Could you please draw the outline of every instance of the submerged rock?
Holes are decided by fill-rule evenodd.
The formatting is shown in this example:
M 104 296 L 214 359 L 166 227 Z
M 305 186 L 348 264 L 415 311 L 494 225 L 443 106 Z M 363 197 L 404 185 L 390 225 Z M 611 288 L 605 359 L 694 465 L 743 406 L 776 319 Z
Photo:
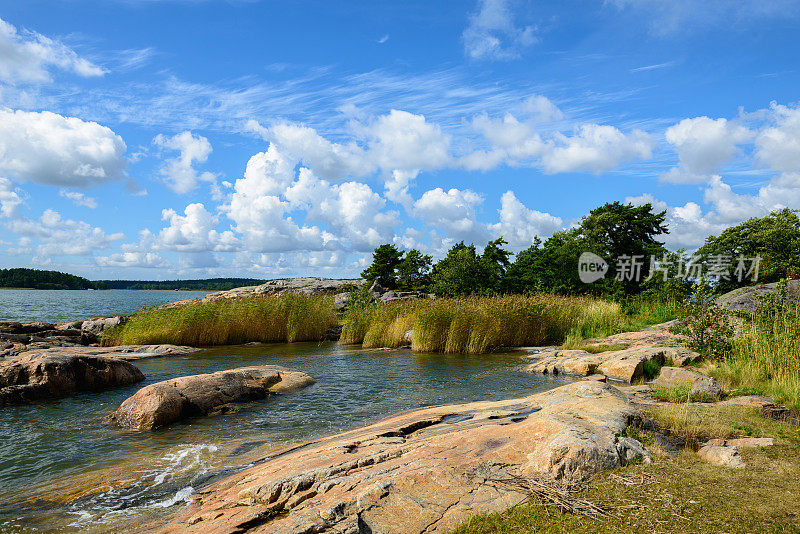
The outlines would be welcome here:
M 149 385 L 124 401 L 118 409 L 108 417 L 107 421 L 126 427 L 142 430 L 152 430 L 190 417 L 230 412 L 233 408 L 229 404 L 262 399 L 271 395 L 290 393 L 312 384 L 316 381 L 306 373 L 273 365 L 242 368 L 177 378 Z
M 65 397 L 78 392 L 99 391 L 118 386 L 133 384 L 145 379 L 141 371 L 129 362 L 117 358 L 76 353 L 53 352 L 49 353 L 27 354 L 0 360 L 0 406 L 23 404 L 45 399 Z
M 315 532 L 320 533 L 393 532 L 412 533 L 448 531 L 475 513 L 500 511 L 527 501 L 528 496 L 514 477 L 542 477 L 564 481 L 583 481 L 599 470 L 615 468 L 630 462 L 650 460 L 650 455 L 638 441 L 620 436 L 641 415 L 621 391 L 611 385 L 595 382 L 579 382 L 525 398 L 434 407 L 406 413 L 367 427 L 276 452 L 257 465 L 206 487 L 187 507 L 165 525 L 148 525 L 147 531 L 220 533 L 225 532 Z

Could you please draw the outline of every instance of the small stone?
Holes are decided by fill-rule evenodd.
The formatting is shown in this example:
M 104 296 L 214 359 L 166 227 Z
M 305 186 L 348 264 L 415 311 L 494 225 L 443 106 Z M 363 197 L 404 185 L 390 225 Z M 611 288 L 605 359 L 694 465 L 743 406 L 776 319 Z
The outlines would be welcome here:
M 699 449 L 697 453 L 700 458 L 713 465 L 732 468 L 743 468 L 745 465 L 741 458 L 739 447 L 730 446 L 706 445 Z

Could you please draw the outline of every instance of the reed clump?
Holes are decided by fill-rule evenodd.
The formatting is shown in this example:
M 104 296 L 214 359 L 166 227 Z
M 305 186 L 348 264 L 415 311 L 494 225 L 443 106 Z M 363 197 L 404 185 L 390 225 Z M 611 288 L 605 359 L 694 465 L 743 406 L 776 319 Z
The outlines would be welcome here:
M 800 341 L 800 310 L 795 308 L 775 313 L 761 315 L 744 324 L 738 337 L 733 340 L 731 354 L 721 364 L 715 375 L 749 392 L 774 397 L 777 402 L 784 404 L 800 413 Z
M 278 296 L 269 296 L 199 302 L 168 308 L 154 308 L 135 314 L 122 324 L 103 332 L 101 344 L 105 346 L 136 344 L 168 344 L 198 346 L 231 345 L 252 342 L 275 342 L 320 341 L 324 339 L 329 328 L 337 324 L 333 298 L 298 294 L 287 294 Z
M 395 347 L 405 344 L 404 333 L 413 329 L 412 349 L 421 352 L 467 353 L 487 353 L 502 347 L 553 344 L 562 342 L 569 332 L 579 332 L 586 337 L 607 335 L 620 331 L 625 320 L 619 304 L 588 297 L 566 297 L 546 295 L 511 295 L 491 297 L 472 297 L 392 302 L 352 309 L 345 315 L 341 343 L 361 343 L 366 347 Z

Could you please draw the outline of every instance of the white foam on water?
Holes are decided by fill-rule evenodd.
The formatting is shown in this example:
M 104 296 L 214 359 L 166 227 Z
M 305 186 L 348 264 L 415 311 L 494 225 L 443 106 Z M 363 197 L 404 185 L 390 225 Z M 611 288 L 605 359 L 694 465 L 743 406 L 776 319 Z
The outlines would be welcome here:
M 207 454 L 217 452 L 218 446 L 211 444 L 198 444 L 185 446 L 174 453 L 169 453 L 163 457 L 167 465 L 157 474 L 153 480 L 153 486 L 159 485 L 169 478 L 178 473 L 197 469 L 198 472 L 206 472 L 204 457 Z
M 186 502 L 190 502 L 189 498 L 194 491 L 194 487 L 188 486 L 178 491 L 174 496 L 168 499 L 145 506 L 145 508 L 166 508 L 174 505 L 182 501 Z
M 66 525 L 69 527 L 75 527 L 80 526 L 84 524 L 89 520 L 93 519 L 93 514 L 87 511 L 83 510 L 79 510 L 75 511 L 70 511 L 67 513 L 72 514 L 80 516 L 73 522 Z

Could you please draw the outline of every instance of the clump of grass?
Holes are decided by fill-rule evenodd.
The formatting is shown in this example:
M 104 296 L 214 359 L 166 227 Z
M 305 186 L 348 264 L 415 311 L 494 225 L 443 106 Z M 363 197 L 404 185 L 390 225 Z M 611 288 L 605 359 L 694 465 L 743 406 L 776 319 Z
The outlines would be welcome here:
M 628 345 L 624 343 L 596 344 L 586 343 L 583 338 L 583 337 L 574 332 L 569 332 L 566 337 L 560 348 L 566 350 L 583 350 L 587 352 L 595 354 L 605 352 L 622 350 L 628 347 Z
M 646 360 L 643 364 L 643 374 L 646 380 L 651 380 L 657 377 L 660 372 L 661 367 L 663 366 L 662 362 L 654 358 Z
M 199 302 L 168 308 L 155 308 L 134 314 L 125 323 L 104 331 L 101 342 L 104 346 L 136 344 L 170 344 L 196 346 L 231 345 L 255 341 L 270 342 L 322 341 L 330 327 L 336 324 L 336 316 L 332 298 L 297 294 L 288 294 L 277 296 L 269 296 Z
M 657 400 L 665 402 L 677 403 L 692 402 L 699 402 L 708 403 L 716 401 L 720 399 L 707 392 L 702 392 L 698 391 L 692 392 L 690 386 L 682 386 L 671 388 L 663 387 L 651 384 L 652 392 L 653 397 Z
M 412 328 L 414 332 L 412 349 L 423 352 L 468 353 L 483 353 L 504 347 L 561 343 L 569 332 L 598 336 L 604 336 L 619 331 L 623 323 L 623 316 L 619 304 L 586 297 L 560 297 L 544 295 L 525 296 L 515 295 L 498 297 L 480 297 L 392 302 L 350 309 L 345 317 L 341 339 L 341 343 L 361 343 L 366 347 L 395 347 L 403 344 L 403 333 Z
M 696 407 L 686 403 L 684 398 L 684 403 L 658 407 L 648 411 L 648 416 L 657 422 L 661 428 L 667 430 L 672 434 L 685 440 L 687 444 L 694 445 L 716 438 L 724 439 L 742 437 L 750 434 L 743 429 L 742 423 L 747 424 L 751 431 L 764 421 L 760 416 L 757 408 L 736 406 L 718 406 Z
M 800 331 L 800 312 L 797 308 L 755 317 L 745 324 L 739 336 L 733 341 L 731 355 L 712 373 L 717 377 L 735 386 L 743 388 L 752 393 L 774 397 L 777 402 L 784 404 L 796 411 L 800 411 Z
M 625 317 L 625 323 L 624 327 L 626 331 L 630 331 L 639 330 L 651 325 L 664 323 L 677 318 L 680 311 L 681 302 L 675 298 L 647 298 L 639 296 L 625 301 L 623 306 L 623 310 Z

